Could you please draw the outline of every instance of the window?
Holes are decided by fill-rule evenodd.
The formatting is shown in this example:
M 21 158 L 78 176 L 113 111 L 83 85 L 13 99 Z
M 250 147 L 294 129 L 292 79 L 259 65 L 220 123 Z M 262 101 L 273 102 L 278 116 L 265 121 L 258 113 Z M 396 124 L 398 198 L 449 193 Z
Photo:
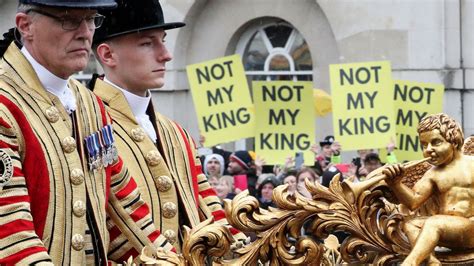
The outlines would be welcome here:
M 251 88 L 251 82 L 255 80 L 262 80 L 271 81 L 280 80 L 309 81 L 313 81 L 313 66 L 309 46 L 301 34 L 292 26 L 288 23 L 279 19 L 271 18 L 263 18 L 257 20 L 241 35 L 236 47 L 235 51 L 242 55 L 243 63 L 249 84 L 249 88 Z M 254 138 L 236 141 L 234 148 L 236 150 L 245 149 L 250 150 L 254 150 Z
M 243 62 L 249 82 L 253 80 L 282 80 L 305 81 L 312 81 L 312 60 L 308 45 L 301 34 L 289 24 L 285 22 L 276 22 L 260 27 L 253 32 L 243 52 Z

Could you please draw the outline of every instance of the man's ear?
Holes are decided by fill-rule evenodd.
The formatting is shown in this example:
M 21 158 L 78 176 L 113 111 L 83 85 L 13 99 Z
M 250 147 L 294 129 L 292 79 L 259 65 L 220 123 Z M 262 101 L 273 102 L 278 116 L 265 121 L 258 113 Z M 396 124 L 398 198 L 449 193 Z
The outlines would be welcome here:
M 31 41 L 33 39 L 32 26 L 32 18 L 26 14 L 21 12 L 16 14 L 15 18 L 16 26 L 18 30 L 21 34 L 23 39 Z
M 113 49 L 110 44 L 106 43 L 102 43 L 96 47 L 96 54 L 98 58 L 99 61 L 105 66 L 109 67 L 113 67 L 117 65 L 117 61 L 116 54 L 115 55 Z

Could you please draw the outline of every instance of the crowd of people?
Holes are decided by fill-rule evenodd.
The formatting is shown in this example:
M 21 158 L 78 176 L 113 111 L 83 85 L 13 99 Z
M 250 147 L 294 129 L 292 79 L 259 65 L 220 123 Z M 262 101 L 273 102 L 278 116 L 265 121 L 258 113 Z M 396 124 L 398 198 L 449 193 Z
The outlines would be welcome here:
M 311 195 L 305 184 L 306 179 L 312 183 L 316 182 L 328 188 L 331 181 L 337 174 L 341 175 L 340 180 L 348 180 L 352 182 L 359 182 L 365 179 L 367 175 L 384 165 L 377 151 L 373 149 L 357 150 L 357 156 L 350 162 L 343 162 L 341 158 L 342 147 L 333 136 L 327 136 L 311 148 L 314 154 L 314 161 L 309 165 L 298 165 L 292 155 L 279 165 L 266 165 L 264 158 L 259 157 L 253 151 L 241 150 L 230 152 L 222 149 L 217 146 L 212 148 L 212 153 L 201 156 L 202 165 L 209 182 L 221 200 L 226 199 L 231 199 L 244 190 L 248 190 L 249 194 L 257 198 L 261 207 L 266 209 L 270 206 L 275 206 L 272 200 L 273 189 L 281 185 L 288 185 L 287 191 L 291 194 L 296 192 L 310 199 Z M 391 142 L 387 147 L 387 162 L 396 164 L 397 160 L 393 152 L 394 146 Z

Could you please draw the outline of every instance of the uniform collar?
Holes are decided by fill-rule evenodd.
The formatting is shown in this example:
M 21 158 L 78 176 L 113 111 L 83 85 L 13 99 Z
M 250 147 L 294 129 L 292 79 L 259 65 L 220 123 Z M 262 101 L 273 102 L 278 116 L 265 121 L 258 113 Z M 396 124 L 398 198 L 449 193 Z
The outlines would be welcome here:
M 145 97 L 141 97 L 121 88 L 109 80 L 104 76 L 104 82 L 108 83 L 113 87 L 121 91 L 123 95 L 127 101 L 134 116 L 138 123 L 146 132 L 153 142 L 156 142 L 156 132 L 151 121 L 149 116 L 146 114 L 146 110 L 147 110 L 151 100 L 151 96 L 149 92 L 146 93 L 149 94 Z
M 58 97 L 68 113 L 70 113 L 76 109 L 76 100 L 70 89 L 68 87 L 68 80 L 63 79 L 58 77 L 52 73 L 33 58 L 33 57 L 24 46 L 21 50 L 22 53 L 31 65 L 36 73 L 40 82 L 45 89 L 51 93 Z
M 124 95 L 120 89 L 113 85 L 109 83 L 105 82 L 101 79 L 97 79 L 94 86 L 93 91 L 97 96 L 101 98 L 104 103 L 114 112 L 122 116 L 133 123 L 133 124 L 138 125 L 138 123 Z
M 140 117 L 146 115 L 146 111 L 150 103 L 151 99 L 151 95 L 148 91 L 146 97 L 142 97 L 134 94 L 120 87 L 109 80 L 105 77 L 104 78 L 104 82 L 105 82 L 120 90 L 126 99 L 131 109 L 134 116 L 136 117 Z

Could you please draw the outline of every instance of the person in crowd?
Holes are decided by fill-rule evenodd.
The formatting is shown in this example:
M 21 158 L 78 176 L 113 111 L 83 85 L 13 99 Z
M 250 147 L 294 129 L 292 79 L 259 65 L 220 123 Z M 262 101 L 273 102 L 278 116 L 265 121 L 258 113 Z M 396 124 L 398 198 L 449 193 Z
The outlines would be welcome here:
M 222 175 L 223 175 L 224 171 L 224 160 L 222 156 L 218 154 L 210 154 L 205 157 L 204 162 L 204 172 L 211 187 L 216 191 L 219 180 Z
M 219 145 L 215 145 L 210 148 L 208 148 L 211 154 L 217 154 L 222 156 L 224 160 L 224 166 L 225 164 L 223 176 L 224 175 L 228 175 L 227 167 L 229 163 L 230 155 L 233 153 L 230 151 L 228 151 L 224 149 Z M 205 145 L 206 140 L 205 136 L 201 134 L 200 133 L 198 142 L 200 147 L 204 147 Z
M 245 176 L 247 181 L 247 186 L 250 195 L 255 196 L 256 194 L 256 189 L 257 177 L 254 170 L 253 165 L 254 163 L 251 156 L 248 151 L 243 150 L 239 150 L 232 153 L 229 158 L 229 164 L 227 168 L 228 173 L 236 178 L 236 176 Z
M 209 176 L 211 177 L 207 177 L 207 180 L 210 185 L 214 191 L 216 194 L 217 192 L 217 185 L 218 187 L 220 176 L 219 178 L 215 176 Z
M 222 156 L 218 154 L 210 154 L 205 157 L 204 164 L 204 172 L 208 178 L 211 177 L 215 177 L 219 178 L 223 175 L 224 171 L 224 160 Z
M 315 166 L 314 164 L 315 171 L 321 174 L 334 164 L 341 163 L 341 145 L 335 139 L 333 135 L 329 135 L 324 138 L 324 140 L 319 142 L 320 147 L 321 151 L 317 155 L 315 159 Z M 316 153 L 317 150 L 313 144 L 312 151 Z
M 370 153 L 366 155 L 364 161 L 364 165 L 366 169 L 367 173 L 367 175 L 371 173 L 373 171 L 383 166 L 384 164 L 382 163 L 380 158 L 378 154 L 376 153 Z
M 71 78 L 73 74 L 84 69 L 89 61 L 93 34 L 103 23 L 104 17 L 96 12 L 100 9 L 116 7 L 116 2 L 111 0 L 72 1 L 68 0 L 20 0 L 15 20 L 16 27 L 8 32 L 0 43 L 0 158 L 0 214 L 0 265 L 58 264 L 63 265 L 107 264 L 109 259 L 121 262 L 139 253 L 144 246 L 153 245 L 169 250 L 173 247 L 154 226 L 149 209 L 138 190 L 136 184 L 116 150 L 116 141 L 112 134 L 112 122 L 102 102 L 79 82 Z M 131 243 L 110 252 L 113 240 L 119 236 Z M 115 231 L 123 230 L 124 235 Z
M 94 51 L 105 72 L 103 80 L 95 75 L 89 84 L 94 93 L 105 102 L 112 118 L 116 123 L 115 131 L 119 152 L 126 154 L 125 158 L 132 174 L 138 176 L 137 184 L 143 193 L 145 201 L 151 205 L 153 219 L 156 225 L 163 233 L 166 238 L 176 249 L 180 250 L 183 240 L 180 232 L 183 223 L 192 228 L 205 219 L 212 217 L 219 223 L 228 225 L 224 212 L 214 191 L 209 184 L 206 177 L 201 170 L 201 166 L 194 143 L 188 132 L 177 123 L 158 113 L 152 103 L 150 89 L 163 87 L 166 64 L 173 58 L 165 45 L 167 30 L 183 27 L 184 23 L 178 22 L 166 23 L 160 3 L 154 0 L 119 0 L 117 9 L 102 12 L 107 18 L 102 27 L 98 29 L 94 38 Z M 245 236 L 231 227 L 231 231 L 237 239 L 244 241 Z M 113 241 L 115 249 L 120 249 L 124 241 Z
M 272 173 L 276 175 L 277 179 L 281 179 L 285 172 L 295 167 L 295 159 L 293 156 L 289 156 L 285 158 L 285 162 L 282 164 L 277 164 L 273 166 L 273 170 Z
M 222 201 L 225 199 L 232 199 L 234 198 L 236 194 L 234 192 L 234 179 L 233 177 L 228 175 L 223 175 L 219 180 L 219 182 L 217 188 L 217 195 L 220 199 Z
M 303 167 L 302 169 L 298 171 L 296 175 L 297 179 L 297 191 L 304 196 L 308 198 L 312 198 L 305 184 L 305 180 L 307 179 L 312 183 L 316 182 L 320 182 L 320 179 L 316 172 L 310 168 L 306 167 Z
M 321 184 L 326 187 L 329 187 L 330 183 L 334 177 L 335 176 L 338 174 L 342 174 L 335 166 L 331 166 L 329 169 L 324 172 L 321 178 Z M 343 181 L 343 179 L 341 175 L 340 181 Z
M 259 175 L 257 180 L 256 183 L 256 189 L 258 190 L 262 182 L 266 179 L 271 176 L 275 176 L 275 177 L 278 181 L 279 177 L 277 176 L 276 176 L 272 173 L 264 173 L 260 175 Z
M 276 175 L 269 174 L 262 182 L 259 186 L 257 192 L 257 198 L 260 204 L 260 207 L 264 209 L 268 209 L 268 207 L 276 207 L 273 201 L 272 197 L 273 193 L 273 189 L 278 186 L 278 182 L 275 176 Z
M 356 181 L 364 180 L 365 178 L 371 171 L 368 170 L 364 163 L 365 159 L 368 154 L 377 154 L 374 149 L 359 149 L 357 151 L 358 157 L 353 158 L 351 163 L 350 178 L 351 180 Z M 394 152 L 395 148 L 395 143 L 392 138 L 386 147 L 387 155 L 387 162 L 391 164 L 397 163 L 397 158 Z
M 283 184 L 288 184 L 288 193 L 292 194 L 296 191 L 297 181 L 297 171 L 293 169 L 289 169 L 291 170 L 286 171 L 281 178 Z

